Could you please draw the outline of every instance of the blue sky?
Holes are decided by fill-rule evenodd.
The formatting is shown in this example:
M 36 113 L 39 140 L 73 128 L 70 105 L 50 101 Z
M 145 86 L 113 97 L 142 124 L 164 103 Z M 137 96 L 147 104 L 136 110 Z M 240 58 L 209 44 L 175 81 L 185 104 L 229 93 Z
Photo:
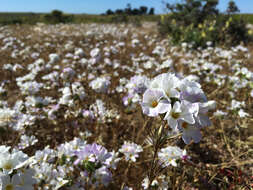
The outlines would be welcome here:
M 163 13 L 163 7 L 162 0 L 1 0 L 0 8 L 0 12 L 50 12 L 51 10 L 58 9 L 68 13 L 82 13 L 97 14 L 104 13 L 108 9 L 114 10 L 118 8 L 124 9 L 127 3 L 131 4 L 133 8 L 138 7 L 142 5 L 149 7 L 154 7 L 156 13 Z M 242 13 L 253 13 L 253 0 L 234 0 Z M 220 10 L 223 11 L 226 9 L 229 0 L 220 0 L 219 7 Z M 164 0 L 167 2 L 180 2 L 180 0 Z

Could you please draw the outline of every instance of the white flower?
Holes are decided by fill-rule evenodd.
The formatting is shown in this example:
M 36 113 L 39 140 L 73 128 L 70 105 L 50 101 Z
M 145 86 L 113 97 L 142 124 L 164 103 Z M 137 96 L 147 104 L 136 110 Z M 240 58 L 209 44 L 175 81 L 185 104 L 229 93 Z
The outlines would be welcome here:
M 36 184 L 36 181 L 34 177 L 35 173 L 35 170 L 31 169 L 28 169 L 23 171 L 19 173 L 18 174 L 20 178 L 19 189 L 20 190 L 32 190 L 34 189 L 33 185 Z
M 149 183 L 149 181 L 148 177 L 145 177 L 142 182 L 142 187 L 145 189 L 143 190 L 148 189 L 150 181 Z
M 132 77 L 131 77 L 130 81 L 126 86 L 129 90 L 130 91 L 136 93 L 141 94 L 146 90 L 149 83 L 149 79 L 145 76 L 140 75 L 136 75 Z
M 59 104 L 66 105 L 71 105 L 72 101 L 73 103 L 72 97 L 72 93 L 70 88 L 69 87 L 65 87 L 62 91 L 63 95 L 60 99 L 59 102 Z
M 249 116 L 248 112 L 247 114 L 243 109 L 240 109 L 238 113 L 238 115 L 242 118 Z
M 144 189 L 144 190 L 152 188 L 151 189 L 155 188 L 153 189 L 162 190 L 167 190 L 168 188 L 168 182 L 165 176 L 164 175 L 158 176 L 157 175 L 156 179 L 153 180 L 151 184 L 148 178 L 149 177 L 145 177 L 143 181 L 142 182 L 142 186 Z
M 185 122 L 179 122 L 179 127 L 178 127 L 181 132 L 182 130 L 182 138 L 185 143 L 185 144 L 189 144 L 191 142 L 192 138 L 195 143 L 201 142 L 200 141 L 202 137 L 201 132 L 200 134 L 200 129 L 197 127 L 193 125 L 191 125 Z
M 182 101 L 181 103 L 177 101 L 177 102 L 174 103 L 173 107 L 170 106 L 164 118 L 164 120 L 167 120 L 169 125 L 172 129 L 176 129 L 178 126 L 178 121 L 181 120 L 182 120 L 190 124 L 194 124 L 195 123 L 194 116 L 198 111 L 198 104 L 192 104 L 186 101 Z
M 74 77 L 76 73 L 72 68 L 68 67 L 66 68 L 64 68 L 60 76 L 61 76 L 62 79 L 66 81 L 69 80 L 70 80 Z
M 160 89 L 163 87 L 161 85 L 163 80 L 167 75 L 167 73 L 163 73 L 163 74 L 158 75 L 152 80 L 151 81 L 149 85 L 149 88 L 154 89 Z
M 181 91 L 180 98 L 188 101 L 193 103 L 196 102 L 206 102 L 207 100 L 207 99 L 202 89 L 201 88 L 200 84 L 196 82 L 187 80 L 188 79 L 182 79 L 180 83 L 179 90 Z
M 74 82 L 72 85 L 72 90 L 74 95 L 76 95 L 81 99 L 79 100 L 83 100 L 86 96 L 85 90 L 81 83 L 79 82 Z
M 15 111 L 8 108 L 3 108 L 5 109 L 0 109 L 0 127 L 4 127 L 4 126 L 8 125 L 14 121 L 13 119 L 15 118 L 16 114 L 16 112 Z
M 75 55 L 80 57 L 84 57 L 85 55 L 84 51 L 82 50 L 84 49 L 79 48 L 75 50 Z
M 8 154 L 10 149 L 11 148 L 4 145 L 3 145 L 1 146 L 0 147 L 0 153 L 1 155 Z
M 163 90 L 165 97 L 169 98 L 173 97 L 175 98 L 179 98 L 180 96 L 180 94 L 178 90 L 176 89 L 178 88 L 180 84 L 180 80 L 173 74 L 166 74 L 163 78 L 161 82 L 161 89 Z
M 18 84 L 20 83 L 17 83 L 20 88 L 20 89 L 22 92 L 22 94 L 29 95 L 34 95 L 39 92 L 41 87 L 43 87 L 43 83 L 38 83 L 35 81 L 27 81 L 29 82 L 22 83 Z
M 32 135 L 33 136 L 28 136 L 24 134 L 24 135 L 21 136 L 20 141 L 21 141 L 18 145 L 19 149 L 24 149 L 28 147 L 33 145 L 38 142 L 38 138 L 37 140 L 36 137 Z
M 231 103 L 230 111 L 231 110 L 235 110 L 240 109 L 240 108 L 245 106 L 245 102 L 243 100 L 242 102 L 238 101 L 237 101 L 233 99 Z
M 165 167 L 171 165 L 176 167 L 177 165 L 176 161 L 184 156 L 185 152 L 186 151 L 184 151 L 178 147 L 174 146 L 169 146 L 167 147 L 160 150 L 162 151 L 158 152 L 158 157 L 159 159 Z
M 2 174 L 0 175 L 0 179 L 2 183 L 1 185 L 1 189 L 6 190 L 32 190 L 34 189 L 33 184 L 37 183 L 35 182 L 37 181 L 33 178 L 34 172 L 34 170 L 30 169 L 26 170 L 23 170 L 23 171 L 16 174 L 11 177 L 7 174 Z
M 94 90 L 99 93 L 106 93 L 108 89 L 110 84 L 111 84 L 110 79 L 107 77 L 99 77 L 90 82 L 89 86 Z
M 93 58 L 101 56 L 100 55 L 100 49 L 98 48 L 94 48 L 96 49 L 92 49 L 90 52 L 90 56 Z
M 110 157 L 106 160 L 106 164 L 109 165 L 112 169 L 116 169 L 117 167 L 118 162 L 122 159 L 118 157 L 118 154 L 120 153 L 113 151 L 109 153 L 112 155 L 110 156 L 112 157 Z
M 216 102 L 214 101 L 207 101 L 209 102 L 202 103 L 198 103 L 199 109 L 198 113 L 195 118 L 196 122 L 196 126 L 201 128 L 202 127 L 207 127 L 212 125 L 212 124 L 207 115 L 206 115 L 209 110 L 211 110 L 215 109 L 216 105 Z
M 0 168 L 4 171 L 2 172 L 6 174 L 10 174 L 14 171 L 13 170 L 23 167 L 22 165 L 28 158 L 28 156 L 22 152 L 20 151 L 12 151 L 12 153 L 7 152 L 3 153 L 0 153 Z
M 59 55 L 54 53 L 50 54 L 49 57 L 50 61 L 48 61 L 52 64 L 53 64 L 59 61 L 60 59 Z
M 167 112 L 170 108 L 171 107 L 170 102 L 166 99 L 162 99 L 164 94 L 162 93 L 164 92 L 155 89 L 151 90 L 152 89 L 147 89 L 149 90 L 146 90 L 143 96 L 142 107 L 144 115 L 145 114 L 151 117 L 155 117 L 159 115 L 160 114 Z
M 49 101 L 48 100 L 43 98 L 39 96 L 27 96 L 26 99 L 25 105 L 28 107 L 32 106 L 33 107 L 40 107 L 45 106 L 49 104 Z
M 216 116 L 223 116 L 227 115 L 227 112 L 223 112 L 222 110 L 217 110 L 216 113 L 215 111 L 213 115 Z
M 19 186 L 18 186 L 20 183 L 20 178 L 16 173 L 11 179 L 10 177 L 7 173 L 7 175 L 5 174 L 1 174 L 0 177 L 1 182 L 1 186 L 0 186 L 2 190 L 19 190 Z
M 140 157 L 139 156 L 138 153 L 142 152 L 143 150 L 141 146 L 134 143 L 127 142 L 125 141 L 121 148 L 120 147 L 119 152 L 123 153 L 124 154 L 127 161 L 130 160 L 134 162 L 136 162 L 136 158 Z

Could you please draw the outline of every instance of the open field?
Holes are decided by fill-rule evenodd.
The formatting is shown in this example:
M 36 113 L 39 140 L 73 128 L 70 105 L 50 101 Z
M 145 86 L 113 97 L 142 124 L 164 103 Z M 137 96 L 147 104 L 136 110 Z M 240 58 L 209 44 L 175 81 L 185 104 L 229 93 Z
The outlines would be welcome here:
M 4 12 L 0 13 L 0 24 L 5 24 L 3 25 L 10 24 L 18 24 L 16 23 L 22 24 L 20 23 L 27 24 L 35 24 L 39 22 L 45 22 L 44 15 L 45 17 L 46 13 L 2 13 Z M 123 22 L 125 22 L 121 20 L 116 18 L 121 17 L 122 16 L 116 15 L 111 15 L 107 16 L 103 15 L 99 15 L 79 14 L 64 14 L 73 18 L 72 23 L 78 23 L 76 24 L 83 23 L 108 23 Z M 127 20 L 130 22 L 140 21 L 143 22 L 158 22 L 160 19 L 160 15 L 142 15 L 140 16 L 126 16 Z M 245 20 L 251 24 L 253 24 L 253 15 L 251 14 L 236 14 L 235 17 L 236 18 L 242 17 L 246 19 Z
M 29 24 L 35 24 L 38 22 L 45 22 L 44 17 L 47 13 L 0 13 L 0 24 L 14 24 L 18 23 Z M 117 16 L 118 15 L 108 15 L 110 16 L 100 15 L 80 14 L 65 14 L 65 15 L 74 17 L 73 18 L 72 23 L 110 23 L 115 22 Z M 157 21 L 160 19 L 160 15 L 144 15 L 140 16 L 127 16 L 128 20 L 131 21 L 137 20 L 144 21 L 149 21 L 149 22 L 153 21 Z
M 11 180 L 5 176 L 16 176 L 19 171 L 22 178 L 27 169 L 30 173 L 26 174 L 28 186 L 34 183 L 34 189 L 60 189 L 64 190 L 85 189 L 97 189 L 134 190 L 147 189 L 146 186 L 158 186 L 151 189 L 188 190 L 249 190 L 253 188 L 253 58 L 253 48 L 240 46 L 228 48 L 210 46 L 206 49 L 191 50 L 186 43 L 179 47 L 172 46 L 168 39 L 164 39 L 159 36 L 154 23 L 146 23 L 137 28 L 131 25 L 98 24 L 20 25 L 0 26 L 0 144 L 24 152 L 27 156 L 13 152 L 9 153 L 6 147 L 0 146 L 0 180 Z M 192 112 L 186 112 L 195 120 L 190 124 L 203 123 L 198 120 L 202 115 L 208 126 L 207 115 L 213 123 L 209 126 L 196 128 L 201 131 L 202 139 L 193 138 L 197 143 L 182 137 L 189 129 L 183 124 L 179 131 L 172 131 L 166 120 L 162 120 L 158 117 L 149 117 L 142 107 L 144 90 L 158 89 L 154 84 L 154 78 L 163 73 L 175 73 L 179 84 L 171 83 L 172 87 L 168 91 L 175 94 L 179 93 L 181 97 L 167 93 L 170 101 L 181 101 L 187 95 L 189 101 L 199 108 Z M 156 156 L 169 145 L 178 147 L 187 152 L 187 156 L 171 157 L 164 160 L 166 167 Z M 156 135 L 167 135 L 157 152 L 151 142 L 156 142 Z M 92 143 L 96 143 L 106 148 L 106 150 L 100 147 L 95 151 L 87 150 Z M 126 142 L 134 142 L 136 146 L 121 146 Z M 6 160 L 16 160 L 15 165 L 6 164 Z M 177 119 L 180 112 L 173 112 L 172 117 Z M 9 154 L 21 156 L 17 159 L 10 158 Z M 159 102 L 152 102 L 152 107 L 156 107 Z M 147 176 L 155 181 L 147 182 Z M 37 180 L 32 182 L 32 177 Z

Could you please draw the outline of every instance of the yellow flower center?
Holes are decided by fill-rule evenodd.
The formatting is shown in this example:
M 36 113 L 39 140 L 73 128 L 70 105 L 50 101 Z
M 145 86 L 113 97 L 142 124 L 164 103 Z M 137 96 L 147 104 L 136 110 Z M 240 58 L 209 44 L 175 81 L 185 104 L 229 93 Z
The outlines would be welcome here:
M 5 163 L 5 165 L 3 167 L 3 169 L 9 170 L 12 169 L 12 164 L 9 162 Z
M 5 188 L 5 190 L 13 190 L 14 188 L 12 184 L 8 184 Z
M 5 116 L 1 118 L 0 117 L 0 121 L 4 122 L 8 122 L 12 121 L 12 117 L 10 116 Z
M 171 162 L 172 160 L 172 158 L 170 157 L 166 159 L 169 161 L 167 162 Z
M 166 94 L 169 98 L 170 97 L 170 93 L 167 91 L 166 90 Z
M 155 100 L 154 100 L 151 105 L 154 109 L 158 104 L 159 103 Z
M 182 124 L 182 128 L 186 129 L 188 127 L 188 123 L 184 122 Z
M 173 112 L 172 112 L 171 116 L 173 117 L 171 118 L 178 119 L 180 115 L 180 113 L 174 112 Z

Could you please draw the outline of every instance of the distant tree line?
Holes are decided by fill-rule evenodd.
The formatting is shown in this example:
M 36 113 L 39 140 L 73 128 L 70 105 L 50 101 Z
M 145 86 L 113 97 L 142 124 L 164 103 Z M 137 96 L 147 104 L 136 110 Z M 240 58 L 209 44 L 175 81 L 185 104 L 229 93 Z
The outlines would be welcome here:
M 117 9 L 114 11 L 113 11 L 110 9 L 108 9 L 104 15 L 124 15 L 122 14 L 127 15 L 154 15 L 155 11 L 155 10 L 152 6 L 149 10 L 149 8 L 145 6 L 141 6 L 138 8 L 133 8 L 132 9 L 131 4 L 127 4 L 126 8 L 124 9 Z
M 60 23 L 68 23 L 73 22 L 74 16 L 72 15 L 67 15 L 63 14 L 63 12 L 59 10 L 54 10 L 50 13 L 45 15 L 44 17 L 44 21 L 47 23 L 53 24 Z

